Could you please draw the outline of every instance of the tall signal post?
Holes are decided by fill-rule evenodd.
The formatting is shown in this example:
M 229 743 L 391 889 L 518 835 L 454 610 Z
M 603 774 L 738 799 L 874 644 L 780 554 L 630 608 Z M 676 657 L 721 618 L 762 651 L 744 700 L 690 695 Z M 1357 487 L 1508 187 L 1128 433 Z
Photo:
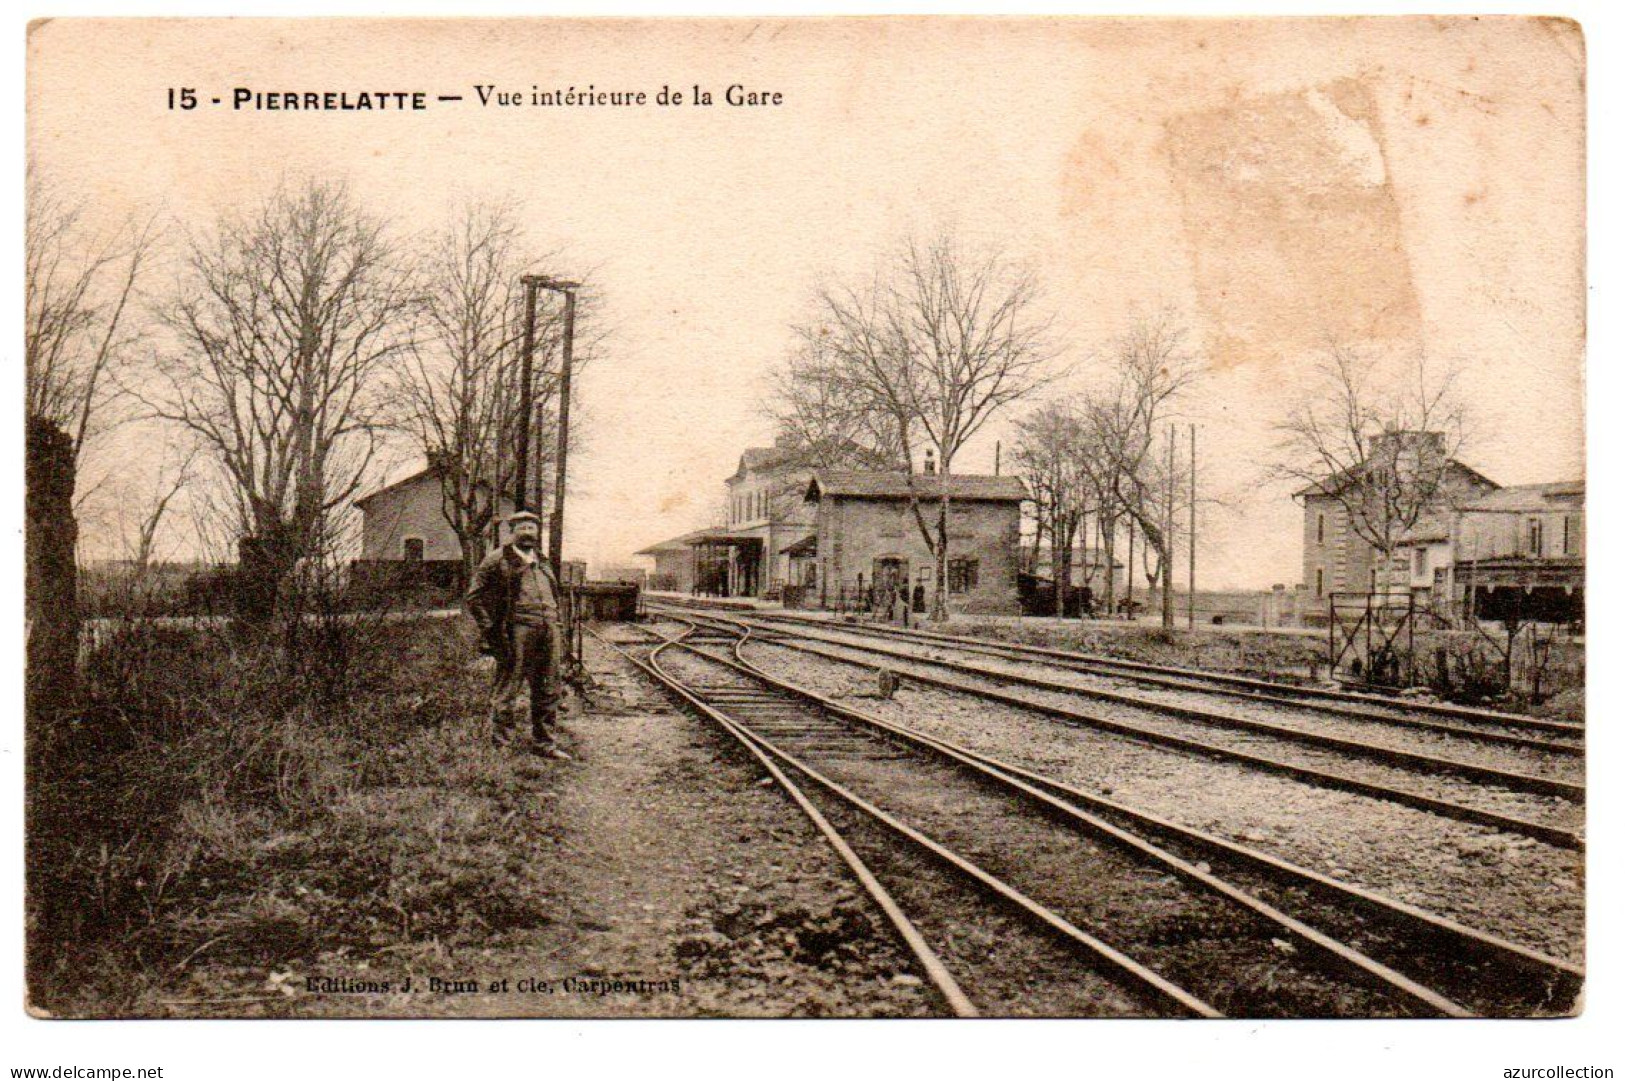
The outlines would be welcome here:
M 552 510 L 549 525 L 549 560 L 556 578 L 563 585 L 562 554 L 564 523 L 564 509 L 573 362 L 573 345 L 576 299 L 579 282 L 542 275 L 527 275 L 521 279 L 526 291 L 526 319 L 521 371 L 521 396 L 526 405 L 526 423 L 522 424 L 519 439 L 519 470 L 515 502 L 521 507 L 525 505 L 530 421 L 534 411 L 532 383 L 535 321 L 537 290 L 544 289 L 561 294 L 564 299 L 564 318 L 560 377 L 558 387 L 558 425 Z

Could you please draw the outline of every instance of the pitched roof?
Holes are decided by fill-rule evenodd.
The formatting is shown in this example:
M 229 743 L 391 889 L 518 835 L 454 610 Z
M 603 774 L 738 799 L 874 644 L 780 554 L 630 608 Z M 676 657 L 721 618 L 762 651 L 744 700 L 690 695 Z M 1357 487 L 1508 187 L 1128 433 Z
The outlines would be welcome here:
M 695 542 L 725 532 L 721 527 L 710 527 L 693 531 L 662 541 L 639 550 L 634 554 L 641 555 L 654 555 L 658 553 L 679 550 L 689 547 Z
M 1315 496 L 1332 496 L 1338 494 L 1353 478 L 1355 469 L 1345 469 L 1316 482 L 1307 485 L 1293 492 L 1293 497 L 1299 499 Z M 1469 483 L 1496 489 L 1500 487 L 1497 483 L 1456 459 L 1451 459 L 1448 465 L 1452 473 Z
M 935 475 L 911 474 L 899 471 L 879 472 L 816 471 L 809 483 L 806 498 L 812 502 L 825 497 L 868 499 L 907 499 L 912 494 L 923 500 L 930 500 L 940 493 L 941 478 Z M 951 474 L 949 480 L 949 498 L 956 501 L 1017 502 L 1027 498 L 1026 489 L 1018 477 L 966 474 Z
M 438 471 L 436 467 L 431 465 L 372 492 L 355 500 L 353 505 L 364 510 L 368 503 L 380 497 L 398 490 L 437 476 Z
M 1481 495 L 1462 505 L 1462 510 L 1484 512 L 1508 512 L 1512 513 L 1545 511 L 1584 505 L 1585 482 L 1577 480 L 1538 484 L 1511 486 Z

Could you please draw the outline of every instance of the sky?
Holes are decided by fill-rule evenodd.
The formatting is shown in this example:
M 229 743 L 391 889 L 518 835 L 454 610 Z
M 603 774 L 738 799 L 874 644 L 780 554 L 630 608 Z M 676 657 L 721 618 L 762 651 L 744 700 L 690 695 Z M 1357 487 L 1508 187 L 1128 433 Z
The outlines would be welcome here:
M 365 205 L 409 230 L 433 227 L 462 199 L 513 199 L 537 251 L 562 253 L 541 271 L 596 280 L 607 344 L 581 378 L 581 450 L 573 459 L 565 552 L 601 565 L 709 521 L 742 449 L 772 440 L 761 401 L 819 282 L 865 280 L 905 238 L 950 231 L 971 247 L 999 250 L 1036 270 L 1069 373 L 1056 394 L 1097 386 L 1113 339 L 1150 312 L 1175 311 L 1205 372 L 1178 419 L 1198 425 L 1205 508 L 1198 552 L 1202 585 L 1252 588 L 1300 581 L 1301 512 L 1284 486 L 1264 480 L 1281 418 L 1309 392 L 1308 371 L 1329 338 L 1455 366 L 1475 426 L 1463 460 L 1504 485 L 1573 478 L 1583 474 L 1584 228 L 1583 43 L 1572 24 L 1549 20 L 1402 19 L 1293 20 L 716 20 L 694 23 L 57 20 L 36 26 L 29 39 L 28 149 L 36 166 L 106 221 L 155 207 L 187 229 L 259 200 L 284 178 L 344 176 Z M 232 90 L 417 90 L 465 97 L 418 113 L 267 113 L 230 110 Z M 623 109 L 478 105 L 475 85 L 529 90 L 707 88 L 718 104 Z M 113 449 L 122 469 L 151 470 L 169 440 L 134 428 Z M 1011 414 L 989 427 L 955 464 L 959 471 L 989 471 Z M 729 107 L 720 100 L 731 83 L 783 94 L 780 106 Z M 228 102 L 187 112 L 166 109 L 166 89 L 185 85 Z

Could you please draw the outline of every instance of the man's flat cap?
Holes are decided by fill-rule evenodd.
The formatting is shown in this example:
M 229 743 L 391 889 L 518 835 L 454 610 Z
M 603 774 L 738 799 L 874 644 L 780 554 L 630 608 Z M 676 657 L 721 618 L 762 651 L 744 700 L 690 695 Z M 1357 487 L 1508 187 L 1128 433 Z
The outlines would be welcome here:
M 528 522 L 540 524 L 540 519 L 538 515 L 529 511 L 518 511 L 509 515 L 505 520 L 505 524 L 511 527 L 524 522 Z

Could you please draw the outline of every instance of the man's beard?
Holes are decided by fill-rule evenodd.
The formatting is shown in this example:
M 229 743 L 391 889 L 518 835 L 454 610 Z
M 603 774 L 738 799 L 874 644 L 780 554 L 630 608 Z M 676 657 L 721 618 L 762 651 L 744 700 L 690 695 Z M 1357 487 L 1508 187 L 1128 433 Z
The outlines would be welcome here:
M 517 547 L 528 550 L 536 549 L 538 543 L 537 538 L 527 538 L 516 538 L 513 543 Z

